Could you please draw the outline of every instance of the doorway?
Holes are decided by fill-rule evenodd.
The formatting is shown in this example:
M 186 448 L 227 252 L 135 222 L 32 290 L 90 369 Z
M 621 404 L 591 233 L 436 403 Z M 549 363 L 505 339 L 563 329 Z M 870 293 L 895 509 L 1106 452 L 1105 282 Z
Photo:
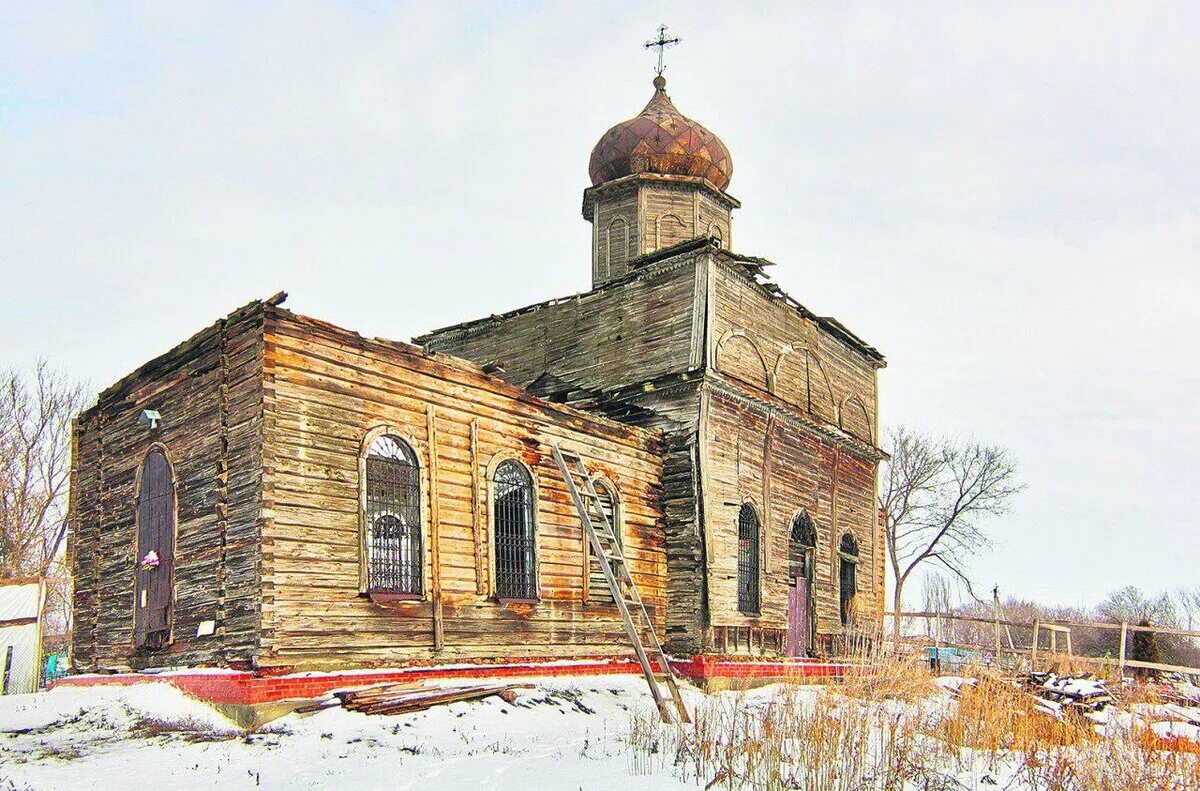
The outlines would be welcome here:
M 153 651 L 163 648 L 170 642 L 173 616 L 173 575 L 176 516 L 173 472 L 163 451 L 155 448 L 146 457 L 141 471 L 137 507 L 138 538 L 137 542 L 134 633 L 135 648 Z
M 806 512 L 801 512 L 793 520 L 789 541 L 789 579 L 787 636 L 785 654 L 790 657 L 808 657 L 812 655 L 815 623 L 812 590 L 816 542 L 815 526 Z

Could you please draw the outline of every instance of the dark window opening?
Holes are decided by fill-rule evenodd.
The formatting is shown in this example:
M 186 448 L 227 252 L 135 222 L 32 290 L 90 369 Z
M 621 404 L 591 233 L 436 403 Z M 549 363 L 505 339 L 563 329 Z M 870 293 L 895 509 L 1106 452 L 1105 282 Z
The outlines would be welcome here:
M 420 473 L 415 454 L 405 442 L 391 435 L 384 435 L 375 440 L 370 447 L 366 460 L 366 508 L 368 592 L 420 596 L 423 591 L 423 562 L 420 520 Z
M 800 577 L 811 581 L 813 572 L 813 563 L 817 538 L 815 526 L 811 518 L 807 513 L 803 511 L 793 519 L 790 536 L 789 549 L 789 575 L 791 582 Z
M 499 599 L 535 599 L 537 595 L 536 576 L 536 541 L 534 515 L 533 481 L 525 467 L 518 462 L 509 460 L 501 463 L 496 469 L 493 480 L 494 490 L 493 517 L 494 521 L 495 593 Z
M 738 605 L 740 612 L 755 614 L 759 612 L 759 523 L 756 511 L 751 504 L 747 503 L 740 508 L 738 523 Z
M 856 540 L 852 535 L 847 533 L 842 536 L 839 547 L 840 557 L 839 572 L 840 616 L 843 625 L 851 625 L 854 617 L 854 602 L 857 586 L 856 576 L 858 559 L 858 549 Z

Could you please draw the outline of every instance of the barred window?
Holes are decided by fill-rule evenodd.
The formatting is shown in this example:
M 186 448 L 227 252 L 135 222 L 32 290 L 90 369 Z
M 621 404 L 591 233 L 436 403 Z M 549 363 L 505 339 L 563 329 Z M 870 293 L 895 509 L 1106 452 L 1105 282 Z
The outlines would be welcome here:
M 599 505 L 607 519 L 615 537 L 617 546 L 623 547 L 618 499 L 613 488 L 604 481 L 595 481 L 595 487 L 599 498 Z M 590 547 L 589 541 L 589 598 L 594 601 L 612 603 L 613 597 L 603 572 L 599 565 L 600 561 Z M 604 529 L 598 517 L 593 517 L 593 524 L 598 533 Z
M 535 530 L 533 481 L 527 469 L 517 461 L 507 460 L 498 465 L 494 474 L 493 526 L 495 561 L 495 594 L 500 599 L 533 599 L 537 597 L 536 574 L 536 534 Z
M 420 472 L 414 452 L 403 440 L 391 435 L 383 435 L 373 441 L 366 457 L 366 534 L 368 591 L 376 593 L 419 595 L 423 593 L 423 558 L 420 519 Z
M 843 625 L 850 625 L 854 615 L 854 599 L 856 591 L 856 575 L 858 559 L 858 548 L 856 539 L 851 534 L 847 533 L 842 536 L 839 546 L 840 561 L 839 566 L 839 592 L 841 621 Z
M 738 606 L 740 611 L 753 614 L 759 612 L 759 520 L 754 507 L 746 502 L 740 509 L 738 523 Z

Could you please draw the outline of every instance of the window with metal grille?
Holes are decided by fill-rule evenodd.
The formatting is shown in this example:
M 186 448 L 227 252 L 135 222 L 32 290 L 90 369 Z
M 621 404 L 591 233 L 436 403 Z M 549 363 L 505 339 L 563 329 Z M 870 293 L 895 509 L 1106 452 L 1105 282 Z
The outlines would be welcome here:
M 527 469 L 518 462 L 508 459 L 497 466 L 493 479 L 493 522 L 495 565 L 495 594 L 500 599 L 533 599 L 537 597 L 536 573 L 536 537 L 534 515 L 533 481 Z
M 612 487 L 604 481 L 595 481 L 595 488 L 600 498 L 599 504 L 613 531 L 618 548 L 622 546 L 622 539 L 618 500 Z M 589 548 L 590 557 L 589 568 L 589 597 L 592 601 L 613 603 L 613 598 L 610 588 L 593 550 Z M 593 524 L 598 532 L 603 531 L 603 526 L 598 516 L 593 516 Z
M 840 609 L 841 621 L 843 625 L 848 625 L 852 622 L 854 613 L 854 599 L 856 591 L 856 574 L 858 559 L 858 549 L 856 539 L 848 533 L 842 536 L 839 546 L 840 561 L 839 566 L 839 579 Z
M 753 506 L 747 502 L 740 509 L 738 521 L 738 609 L 745 613 L 759 613 L 759 522 L 757 514 Z
M 383 435 L 372 442 L 366 458 L 366 532 L 368 591 L 374 593 L 421 595 L 423 591 L 423 562 L 420 505 L 420 471 L 414 451 L 403 440 L 391 435 Z

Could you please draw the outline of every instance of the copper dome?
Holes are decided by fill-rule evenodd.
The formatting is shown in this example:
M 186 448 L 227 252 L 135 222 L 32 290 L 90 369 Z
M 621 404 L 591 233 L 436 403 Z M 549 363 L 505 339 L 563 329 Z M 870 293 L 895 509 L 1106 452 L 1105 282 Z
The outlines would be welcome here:
M 636 173 L 650 173 L 702 177 L 721 190 L 727 189 L 733 173 L 731 157 L 727 148 L 719 138 L 700 124 L 682 115 L 674 106 L 665 90 L 665 80 L 660 76 L 654 80 L 655 93 L 641 113 L 637 116 L 614 126 L 603 135 L 592 151 L 589 164 L 589 174 L 593 185 Z

